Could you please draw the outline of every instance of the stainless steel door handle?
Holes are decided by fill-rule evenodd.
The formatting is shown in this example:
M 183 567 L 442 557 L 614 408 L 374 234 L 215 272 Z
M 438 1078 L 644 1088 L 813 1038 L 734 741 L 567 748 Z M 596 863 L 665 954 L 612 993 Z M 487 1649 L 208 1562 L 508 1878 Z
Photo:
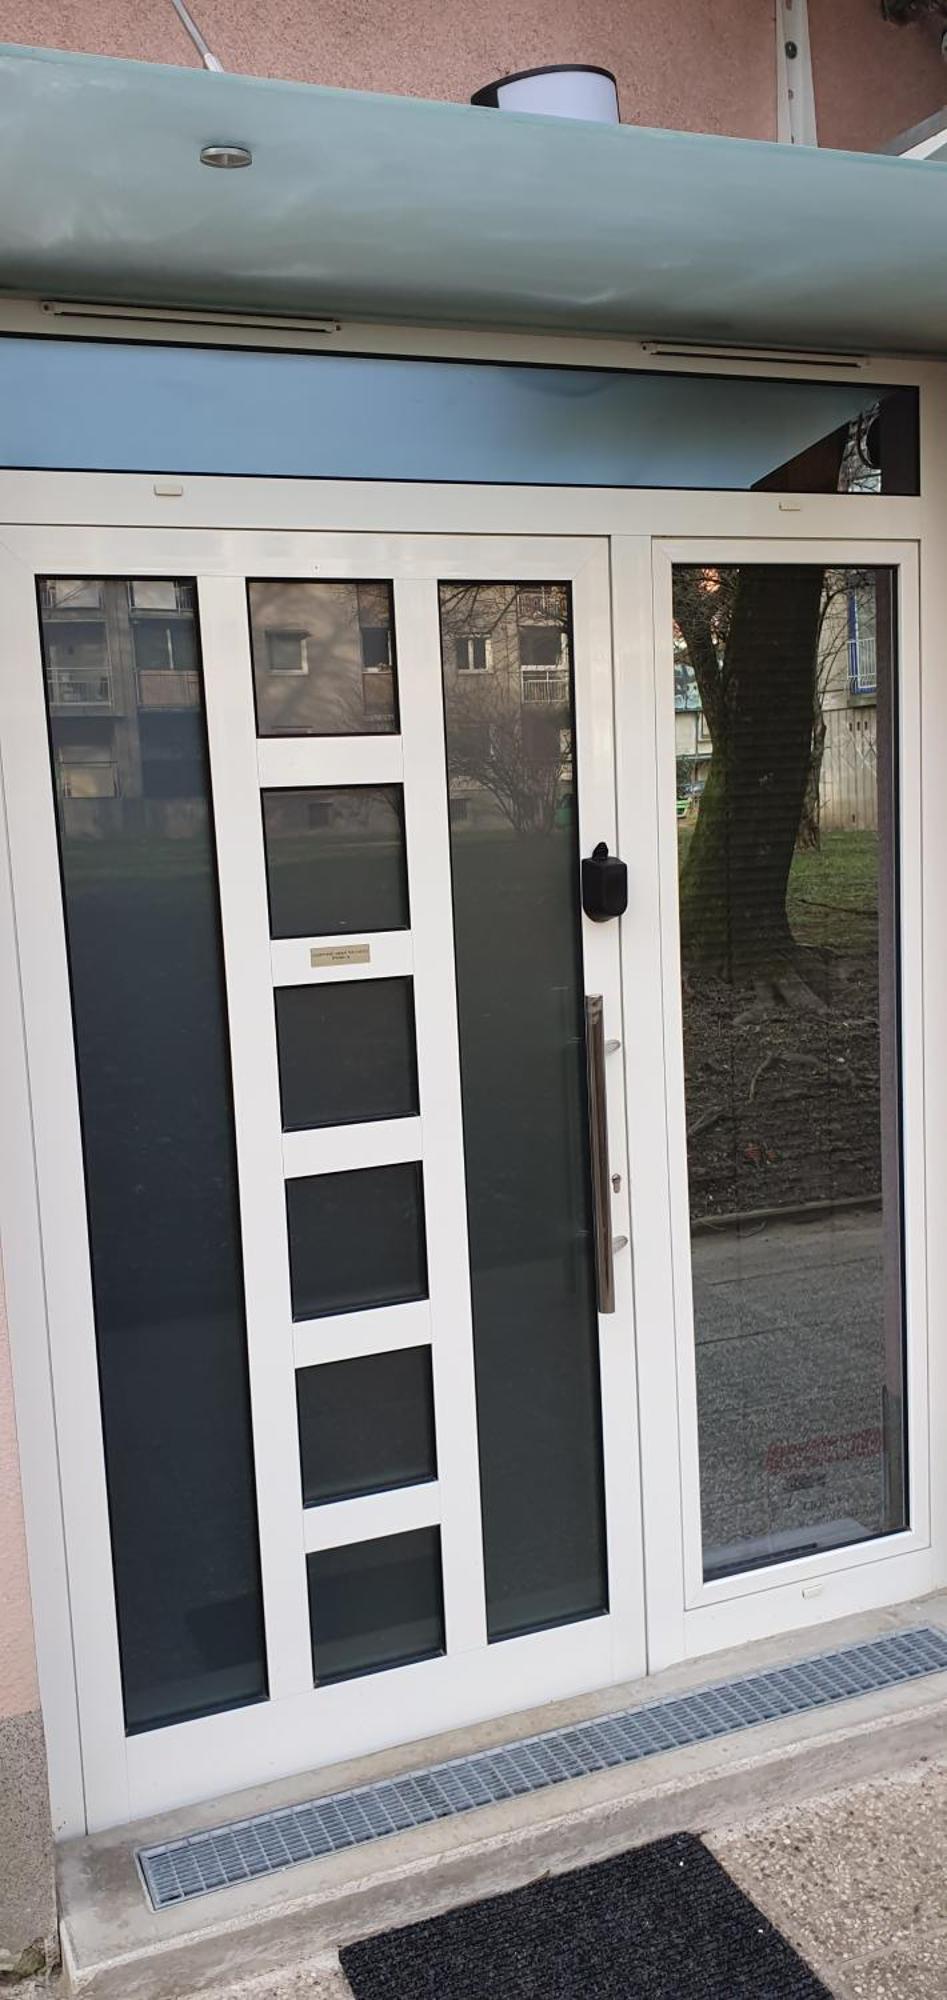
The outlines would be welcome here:
M 592 1185 L 595 1270 L 598 1311 L 609 1315 L 615 1311 L 614 1271 L 610 1197 L 611 1193 L 608 1137 L 603 996 L 591 995 L 585 998 L 586 1053 L 587 1059 L 590 1156 Z

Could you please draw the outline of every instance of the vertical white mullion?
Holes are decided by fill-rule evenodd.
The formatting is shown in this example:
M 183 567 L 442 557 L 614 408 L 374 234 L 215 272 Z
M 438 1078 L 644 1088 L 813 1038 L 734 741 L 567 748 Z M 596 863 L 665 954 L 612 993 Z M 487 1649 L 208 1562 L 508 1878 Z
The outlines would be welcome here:
M 670 569 L 662 567 L 656 601 L 653 597 L 650 537 L 616 536 L 612 544 L 619 841 L 629 861 L 629 907 L 622 926 L 623 987 L 631 1216 L 638 1354 L 638 1422 L 641 1453 L 648 1668 L 652 1673 L 684 1656 L 684 1548 L 678 1370 L 675 1343 L 675 1270 L 672 1252 L 670 1147 L 677 1148 L 682 1096 L 666 1073 L 665 1007 L 679 991 L 665 957 L 676 948 L 676 903 L 661 880 L 659 831 L 664 763 L 655 750 L 656 711 L 662 704 L 660 680 L 672 631 Z M 656 670 L 655 630 L 660 636 Z
M 628 1179 L 621 990 L 620 923 L 596 923 L 586 918 L 578 907 L 586 992 L 603 994 L 607 1043 L 621 1043 L 605 1055 L 611 1183 L 609 1224 L 614 1238 L 625 1238 L 625 1247 L 614 1252 L 615 1312 L 598 1318 L 601 1383 L 601 1418 L 607 1526 L 609 1594 L 615 1678 L 631 1678 L 645 1671 L 639 1456 L 635 1419 L 637 1396 Z M 581 854 L 588 855 L 601 840 L 617 853 L 615 728 L 609 547 L 603 540 L 571 579 L 575 704 L 575 761 Z
M 394 582 L 399 671 L 399 698 L 404 756 L 404 790 L 410 906 L 415 959 L 414 973 L 428 1268 L 433 1330 L 432 1347 L 447 1645 L 452 1654 L 486 1645 L 486 1623 L 455 974 L 451 877 L 437 586 L 433 579 L 413 578 Z
M 923 756 L 940 720 L 934 711 L 922 730 L 919 549 L 892 547 L 886 552 L 893 562 L 898 556 L 894 710 L 895 750 L 894 797 L 897 936 L 898 1075 L 894 1087 L 900 1090 L 900 1159 L 903 1247 L 904 1388 L 907 1434 L 908 1526 L 927 1539 L 932 1531 L 932 1468 L 941 1456 L 931 1452 L 931 1387 L 937 1363 L 937 1345 L 930 1340 L 930 1329 L 938 1324 L 928 1305 L 928 1262 L 937 1232 L 925 1224 L 929 1185 L 925 1169 L 925 1084 L 931 1063 L 925 1059 L 926 959 L 931 927 L 925 925 L 924 900 L 932 868 L 924 840 L 923 814 L 935 785 L 925 783 Z M 878 563 L 885 562 L 885 549 L 879 548 Z
M 197 581 L 230 1038 L 258 1519 L 270 1700 L 301 1692 L 313 1685 L 297 1431 L 294 1359 L 274 1012 L 251 663 L 245 589 L 241 578 L 203 576 Z

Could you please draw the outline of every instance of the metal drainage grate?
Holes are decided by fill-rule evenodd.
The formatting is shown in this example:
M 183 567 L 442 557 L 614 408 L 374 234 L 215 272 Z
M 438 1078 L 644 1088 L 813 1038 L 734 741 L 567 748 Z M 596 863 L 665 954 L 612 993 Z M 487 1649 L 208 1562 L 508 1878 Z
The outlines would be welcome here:
M 802 1714 L 884 1688 L 947 1670 L 947 1630 L 926 1627 L 898 1632 L 780 1667 L 557 1729 L 388 1780 L 320 1797 L 295 1807 L 262 1814 L 169 1843 L 140 1849 L 137 1857 L 151 1902 L 156 1910 L 401 1831 L 608 1768 L 636 1762 L 657 1753 L 744 1730 L 778 1718 Z

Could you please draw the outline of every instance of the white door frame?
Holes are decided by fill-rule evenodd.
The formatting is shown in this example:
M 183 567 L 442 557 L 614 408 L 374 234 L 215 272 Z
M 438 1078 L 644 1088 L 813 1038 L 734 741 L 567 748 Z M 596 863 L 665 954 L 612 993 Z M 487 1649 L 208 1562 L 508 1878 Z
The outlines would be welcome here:
M 640 639 L 652 668 L 619 681 L 619 755 L 650 726 L 654 748 L 648 787 L 619 780 L 622 852 L 647 852 L 654 875 L 642 893 L 652 898 L 651 925 L 661 938 L 660 996 L 642 993 L 632 974 L 633 937 L 625 930 L 626 1010 L 642 1001 L 633 1023 L 625 1013 L 629 1046 L 641 1049 L 640 1077 L 630 1070 L 628 1084 L 642 1439 L 650 1669 L 782 1631 L 921 1595 L 942 1581 L 943 1553 L 932 1542 L 924 1066 L 925 1060 L 918 543 L 912 541 L 738 538 L 720 529 L 717 496 L 705 501 L 703 530 L 685 539 L 654 539 L 649 550 L 630 546 L 628 591 L 645 600 L 648 564 L 653 615 Z M 674 767 L 672 564 L 800 563 L 890 565 L 898 570 L 899 868 L 905 1305 L 910 1529 L 889 1536 L 705 1583 L 702 1568 L 695 1353 L 691 1283 L 677 882 L 678 862 Z M 662 1075 L 667 1137 L 667 1170 L 661 1186 L 635 1169 L 635 1117 L 646 1130 L 658 1111 L 655 1070 Z M 676 1484 L 679 1505 L 656 1506 L 653 1496 Z M 647 1327 L 667 1329 L 667 1337 L 647 1338 Z
M 662 740 L 654 643 L 651 553 L 654 539 L 698 537 L 720 557 L 725 541 L 764 547 L 777 536 L 860 548 L 862 561 L 889 559 L 880 544 L 932 542 L 932 558 L 920 565 L 921 629 L 925 636 L 924 739 L 901 747 L 923 767 L 918 806 L 921 857 L 947 853 L 947 789 L 940 780 L 947 751 L 947 683 L 937 657 L 947 623 L 947 576 L 934 535 L 947 515 L 947 480 L 930 445 L 947 413 L 943 371 L 932 371 L 923 395 L 925 499 L 754 494 L 393 485 L 388 483 L 190 478 L 171 496 L 140 475 L 0 473 L 0 542 L 8 575 L 22 577 L 22 528 L 57 520 L 95 529 L 108 522 L 212 530 L 224 571 L 236 569 L 231 545 L 241 529 L 260 529 L 271 573 L 286 572 L 287 538 L 313 528 L 384 534 L 416 533 L 601 536 L 611 538 L 621 850 L 631 863 L 631 898 L 624 943 L 629 1142 L 637 1313 L 661 1330 L 658 1359 L 642 1345 L 638 1400 L 643 1490 L 653 1497 L 645 1543 L 651 1668 L 759 1633 L 777 1631 L 940 1586 L 947 1580 L 947 1476 L 936 1453 L 930 1463 L 930 1546 L 896 1558 L 834 1566 L 830 1588 L 814 1601 L 799 1580 L 755 1575 L 749 1595 L 685 1606 L 679 1436 L 667 1397 L 677 1395 L 673 1273 L 669 1232 L 671 1179 L 646 1136 L 665 1129 L 667 1111 L 662 985 L 639 974 L 668 936 L 676 952 L 676 915 L 668 862 L 670 792 L 662 800 L 658 758 L 667 769 L 666 713 Z M 18 935 L 6 869 L 0 877 L 0 985 L 0 1043 L 8 1144 L 0 1144 L 0 1203 L 38 1655 L 56 1831 L 65 1836 L 97 1821 L 83 1786 L 66 1547 L 60 1490 L 83 1483 L 87 1469 L 71 1446 L 73 1424 L 58 1424 L 45 1327 L 44 1271 L 21 991 L 16 972 Z M 947 966 L 947 917 L 934 867 L 916 877 L 924 944 L 922 998 L 925 1186 L 937 1189 L 947 1177 L 947 1071 L 938 1030 Z M 947 1296 L 947 1237 L 935 1218 L 928 1240 L 928 1319 L 936 1328 Z M 39 674 L 35 606 L 22 590 L 6 621 L 8 653 L 30 648 Z M 935 1341 L 928 1354 L 932 1421 L 947 1421 L 945 1361 Z M 533 1703 L 543 1695 L 523 1640 L 523 1675 L 505 1705 Z M 77 557 L 54 561 L 55 530 L 43 530 L 43 566 L 67 573 Z M 105 1817 L 128 1817 L 128 1794 L 103 1807 Z M 675 974 L 664 950 L 663 979 L 673 998 Z M 878 379 L 904 378 L 904 365 L 886 364 Z M 16 762 L 7 755 L 6 789 L 17 783 Z M 425 1699 L 425 1727 L 435 1726 Z
M 576 760 L 580 847 L 616 842 L 608 544 L 600 539 L 293 534 L 83 526 L 6 530 L 0 573 L 16 672 L 4 725 L 6 789 L 55 1403 L 70 1415 L 57 1428 L 87 1823 L 95 1829 L 642 1673 L 645 1663 L 639 1481 L 631 1414 L 636 1404 L 630 1255 L 616 1258 L 616 1314 L 600 1318 L 604 1467 L 609 1544 L 609 1613 L 486 1646 L 454 979 L 437 580 L 564 581 L 571 585 L 577 717 Z M 196 576 L 228 989 L 269 1688 L 268 1701 L 124 1737 L 68 973 L 36 604 L 36 575 Z M 328 975 L 304 965 L 315 939 L 270 944 L 259 804 L 260 786 L 404 782 L 412 931 L 380 940 L 374 964 L 343 976 L 368 977 L 410 967 L 414 977 L 421 1106 L 419 1119 L 281 1136 L 272 986 Z M 393 577 L 402 729 L 392 737 L 256 740 L 245 576 Z M 430 1301 L 294 1326 L 290 1311 L 283 1178 L 398 1159 L 421 1157 L 425 1171 Z M 440 1468 L 437 1482 L 303 1512 L 295 1440 L 295 1367 L 376 1350 L 431 1341 Z M 442 1529 L 447 1655 L 313 1691 L 304 1552 L 436 1522 Z M 604 994 L 609 1033 L 620 1041 L 621 981 L 618 927 L 582 922 L 586 990 Z M 608 1074 L 615 1236 L 629 1237 L 622 1064 L 612 1060 Z

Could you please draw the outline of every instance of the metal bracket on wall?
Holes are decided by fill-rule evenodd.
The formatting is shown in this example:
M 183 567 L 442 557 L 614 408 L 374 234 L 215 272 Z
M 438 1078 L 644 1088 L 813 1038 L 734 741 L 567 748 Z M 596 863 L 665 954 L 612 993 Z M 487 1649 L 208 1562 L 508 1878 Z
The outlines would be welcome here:
M 818 144 L 807 0 L 776 0 L 776 23 L 777 138 L 782 143 L 813 146 Z

